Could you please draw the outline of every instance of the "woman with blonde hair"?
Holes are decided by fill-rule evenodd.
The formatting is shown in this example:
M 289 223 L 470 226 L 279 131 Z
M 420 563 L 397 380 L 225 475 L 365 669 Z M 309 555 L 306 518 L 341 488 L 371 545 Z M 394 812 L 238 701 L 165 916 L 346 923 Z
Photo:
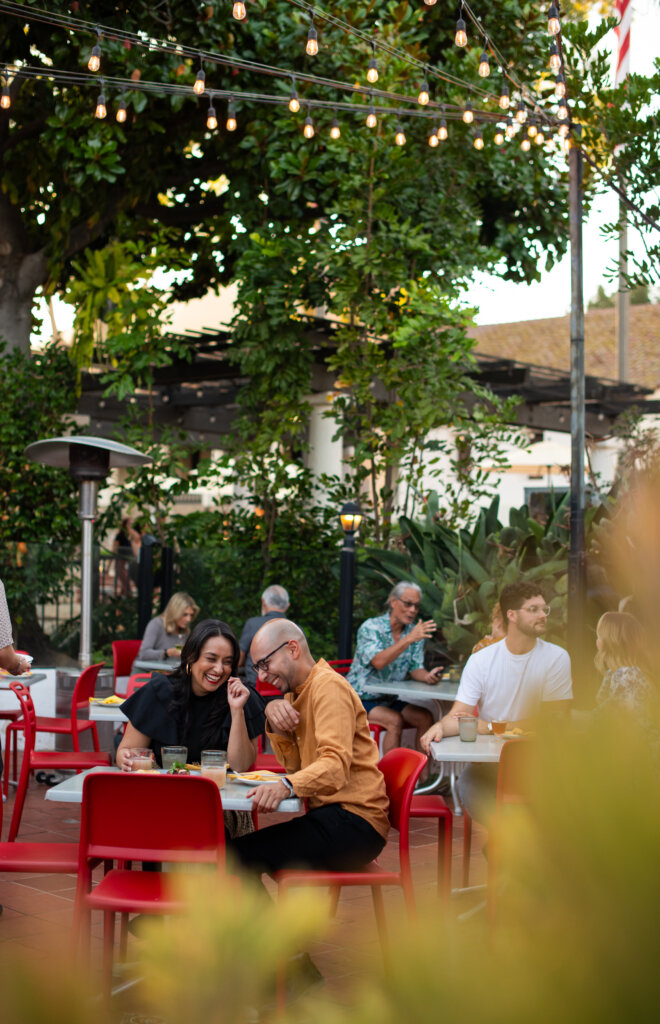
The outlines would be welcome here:
M 643 627 L 633 615 L 623 612 L 605 612 L 597 624 L 597 653 L 594 660 L 595 667 L 605 675 L 596 698 L 598 708 L 618 706 L 631 710 L 640 710 L 652 694 L 652 688 L 648 678 L 648 659 L 646 653 L 648 642 L 645 637 Z
M 136 660 L 165 660 L 179 655 L 182 646 L 190 633 L 190 625 L 200 609 L 190 595 L 184 592 L 178 592 L 173 594 L 163 612 L 151 620 L 146 627 L 139 652 Z

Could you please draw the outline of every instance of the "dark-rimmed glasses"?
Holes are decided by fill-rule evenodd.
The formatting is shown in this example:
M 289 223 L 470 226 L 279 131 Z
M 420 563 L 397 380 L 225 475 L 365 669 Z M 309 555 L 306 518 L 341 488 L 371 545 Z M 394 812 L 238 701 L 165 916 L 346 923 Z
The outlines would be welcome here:
M 282 643 L 272 651 L 268 655 L 254 663 L 257 672 L 268 672 L 268 664 L 274 655 L 276 653 L 291 641 L 287 640 Z

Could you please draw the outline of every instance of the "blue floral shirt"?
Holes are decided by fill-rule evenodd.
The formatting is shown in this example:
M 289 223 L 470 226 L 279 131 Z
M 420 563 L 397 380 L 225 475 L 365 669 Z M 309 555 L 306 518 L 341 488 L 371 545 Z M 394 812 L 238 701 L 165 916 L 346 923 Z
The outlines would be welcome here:
M 407 648 L 393 661 L 380 670 L 376 670 L 371 663 L 372 658 L 378 653 L 393 645 L 394 639 L 391 628 L 389 611 L 381 616 L 368 619 L 358 628 L 356 649 L 347 679 L 359 696 L 369 700 L 379 699 L 377 694 L 364 692 L 364 683 L 399 681 L 406 679 L 412 671 L 424 667 L 424 640 L 416 641 Z M 393 702 L 397 698 L 392 695 L 383 695 L 382 703 Z M 406 635 L 414 628 L 412 623 L 402 630 L 402 636 Z

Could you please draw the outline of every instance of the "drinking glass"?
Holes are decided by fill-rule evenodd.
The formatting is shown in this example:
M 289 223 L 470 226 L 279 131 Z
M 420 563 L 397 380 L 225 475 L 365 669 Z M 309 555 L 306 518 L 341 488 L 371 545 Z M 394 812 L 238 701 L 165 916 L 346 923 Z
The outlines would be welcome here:
M 131 771 L 148 770 L 153 769 L 155 765 L 154 751 L 150 748 L 133 748 L 128 751 L 128 758 Z
M 225 785 L 226 781 L 227 763 L 227 752 L 219 750 L 206 750 L 201 752 L 201 775 L 211 778 L 221 790 Z
M 162 768 L 167 772 L 176 765 L 184 768 L 187 761 L 187 747 L 183 746 L 161 746 L 161 758 Z
M 494 719 L 491 723 L 494 734 L 499 736 L 506 732 L 507 726 L 507 721 L 494 721 Z
M 478 719 L 472 715 L 466 715 L 459 718 L 458 724 L 459 726 L 459 734 L 461 741 L 470 742 L 475 742 L 477 738 L 478 726 Z

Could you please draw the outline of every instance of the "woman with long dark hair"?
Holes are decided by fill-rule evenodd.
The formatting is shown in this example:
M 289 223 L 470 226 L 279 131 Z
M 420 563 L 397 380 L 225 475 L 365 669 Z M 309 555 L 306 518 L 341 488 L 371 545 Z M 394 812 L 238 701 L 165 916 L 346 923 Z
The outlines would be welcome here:
M 123 770 L 130 770 L 127 752 L 131 748 L 152 747 L 159 764 L 162 745 L 185 745 L 188 749 L 188 761 L 198 762 L 203 749 L 226 749 L 232 769 L 240 772 L 248 769 L 256 757 L 258 737 L 264 730 L 264 704 L 259 694 L 245 686 L 235 675 L 240 655 L 238 642 L 228 625 L 220 620 L 206 619 L 196 625 L 183 645 L 180 667 L 169 675 L 158 674 L 125 701 L 122 708 L 128 719 L 125 733 L 117 751 L 117 764 Z

